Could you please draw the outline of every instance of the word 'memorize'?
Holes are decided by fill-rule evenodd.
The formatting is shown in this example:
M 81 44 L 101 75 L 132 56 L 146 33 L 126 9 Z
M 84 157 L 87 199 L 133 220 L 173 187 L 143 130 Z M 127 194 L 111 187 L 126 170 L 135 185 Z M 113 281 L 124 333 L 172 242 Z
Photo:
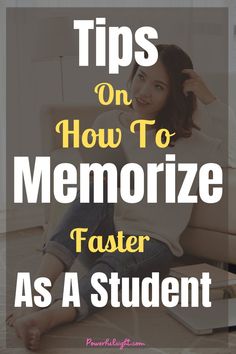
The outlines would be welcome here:
M 140 27 L 136 30 L 134 36 L 129 26 L 123 26 L 119 27 L 115 26 L 108 27 L 108 46 L 109 74 L 119 74 L 119 67 L 125 67 L 130 65 L 133 59 L 133 36 L 138 46 L 144 50 L 136 50 L 134 56 L 137 63 L 142 66 L 152 66 L 158 61 L 158 51 L 154 44 L 149 39 L 158 39 L 158 33 L 153 27 L 147 26 Z M 95 29 L 96 55 L 96 66 L 106 66 L 107 33 L 106 22 L 106 18 L 102 17 L 95 20 L 74 20 L 73 27 L 79 31 L 79 66 L 89 66 L 89 61 L 90 31 Z M 93 25 L 95 21 L 96 27 Z
M 98 163 L 81 163 L 77 166 L 70 163 L 59 163 L 52 172 L 50 157 L 36 157 L 34 167 L 32 172 L 30 167 L 29 158 L 24 156 L 19 156 L 14 158 L 14 203 L 24 203 L 24 189 L 26 194 L 26 199 L 28 203 L 37 203 L 40 195 L 42 203 L 50 203 L 52 195 L 51 190 L 52 186 L 55 199 L 61 203 L 72 203 L 77 197 L 77 189 L 79 185 L 80 194 L 79 197 L 80 203 L 90 203 L 93 196 L 93 203 L 104 203 L 104 191 L 105 187 L 107 191 L 107 203 L 117 203 L 119 198 L 125 202 L 131 204 L 138 203 L 145 199 L 149 203 L 158 203 L 159 198 L 158 187 L 158 182 L 160 175 L 164 176 L 165 190 L 164 203 L 197 203 L 199 198 L 204 202 L 211 204 L 219 202 L 222 196 L 223 190 L 223 173 L 221 168 L 218 164 L 212 163 L 203 164 L 199 169 L 198 163 L 176 163 L 175 158 L 175 154 L 166 154 L 165 162 L 158 163 L 147 163 L 145 168 L 136 163 L 126 163 L 119 171 L 114 163 L 106 163 L 102 165 Z M 176 178 L 177 174 L 184 174 L 181 186 L 176 187 Z M 190 192 L 196 183 L 196 179 L 198 179 L 199 191 L 199 196 Z M 93 176 L 93 193 L 91 190 L 91 185 L 90 181 L 91 173 Z M 104 181 L 105 175 L 107 180 L 106 187 L 104 186 Z M 133 178 L 133 187 L 131 187 L 131 182 Z M 117 187 L 120 179 L 120 188 Z M 78 174 L 80 177 L 78 182 Z

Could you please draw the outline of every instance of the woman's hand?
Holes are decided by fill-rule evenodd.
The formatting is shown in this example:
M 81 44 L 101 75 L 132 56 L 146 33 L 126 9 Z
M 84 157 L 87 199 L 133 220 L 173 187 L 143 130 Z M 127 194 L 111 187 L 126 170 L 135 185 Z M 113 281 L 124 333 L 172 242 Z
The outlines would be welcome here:
M 181 72 L 188 75 L 189 75 L 189 79 L 185 80 L 183 86 L 183 92 L 185 96 L 187 96 L 189 91 L 190 92 L 194 93 L 199 100 L 204 104 L 209 104 L 215 100 L 216 98 L 208 88 L 204 82 L 198 74 L 192 69 L 185 69 Z

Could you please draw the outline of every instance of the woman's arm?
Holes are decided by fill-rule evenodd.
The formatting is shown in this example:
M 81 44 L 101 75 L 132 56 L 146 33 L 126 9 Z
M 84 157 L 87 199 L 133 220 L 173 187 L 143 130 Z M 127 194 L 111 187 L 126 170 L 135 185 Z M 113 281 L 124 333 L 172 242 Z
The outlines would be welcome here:
M 216 100 L 216 96 L 211 92 L 202 79 L 193 69 L 184 69 L 181 73 L 189 75 L 189 79 L 185 80 L 183 86 L 183 93 L 187 96 L 189 92 L 190 92 L 194 93 L 197 98 L 204 104 L 207 105 L 211 103 Z

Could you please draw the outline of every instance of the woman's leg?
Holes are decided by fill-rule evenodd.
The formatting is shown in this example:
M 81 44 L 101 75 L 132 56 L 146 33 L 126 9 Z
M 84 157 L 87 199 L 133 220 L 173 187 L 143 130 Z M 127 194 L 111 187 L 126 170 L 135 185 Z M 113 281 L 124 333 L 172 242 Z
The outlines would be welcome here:
M 75 241 L 71 240 L 69 236 L 72 229 L 77 227 L 88 228 L 88 233 L 84 235 L 88 237 L 96 231 L 104 230 L 104 235 L 114 231 L 113 220 L 113 205 L 105 203 L 95 203 L 91 202 L 86 204 L 81 204 L 78 196 L 77 199 L 71 204 L 62 221 L 44 249 L 44 254 L 40 265 L 36 273 L 35 278 L 40 277 L 46 277 L 51 280 L 52 286 L 61 273 L 66 270 L 69 270 L 75 259 L 78 255 L 75 250 Z M 7 318 L 7 324 L 11 326 L 13 325 L 15 320 L 23 316 L 36 310 L 35 308 L 21 308 L 13 311 Z M 80 256 L 81 260 L 88 266 L 92 264 L 98 256 L 90 253 L 85 242 Z M 93 196 L 93 185 L 91 184 L 90 196 Z M 104 182 L 104 195 L 106 199 L 106 187 Z M 31 291 L 36 295 L 34 290 Z
M 91 302 L 91 293 L 95 293 L 91 283 L 91 278 L 94 273 L 99 272 L 104 272 L 109 280 L 111 272 L 117 272 L 119 278 L 126 277 L 138 277 L 141 279 L 147 276 L 151 276 L 152 272 L 160 272 L 160 279 L 162 279 L 168 275 L 170 267 L 175 257 L 170 250 L 168 246 L 164 243 L 155 239 L 152 239 L 145 244 L 144 252 L 128 253 L 130 252 L 122 253 L 118 251 L 111 253 L 105 253 L 100 257 L 97 260 L 95 264 L 92 268 L 80 281 L 80 296 L 85 305 L 78 310 L 78 315 L 77 319 L 78 321 L 82 320 L 91 314 L 99 310 L 99 308 L 93 306 Z M 103 283 L 103 286 L 107 291 L 110 297 L 110 285 L 107 283 Z
M 114 233 L 113 214 L 113 204 L 103 203 L 93 203 L 93 202 L 82 204 L 77 199 L 69 209 L 65 215 L 62 222 L 57 229 L 46 246 L 44 250 L 47 254 L 55 255 L 64 265 L 65 270 L 69 270 L 77 257 L 90 268 L 98 256 L 98 254 L 92 253 L 89 251 L 87 242 L 90 236 L 96 234 L 100 234 L 104 236 L 104 238 L 109 234 Z M 76 241 L 70 238 L 70 231 L 76 228 L 85 228 L 89 230 L 83 233 L 83 237 L 87 238 L 86 242 L 82 242 L 82 249 L 80 253 L 76 253 Z
M 96 263 L 85 277 L 80 280 L 80 294 L 81 306 L 79 309 L 71 308 L 62 308 L 61 301 L 56 302 L 55 304 L 46 309 L 15 321 L 14 326 L 18 334 L 23 340 L 27 348 L 32 348 L 37 349 L 39 346 L 40 336 L 47 331 L 59 325 L 74 321 L 76 319 L 80 321 L 89 315 L 99 310 L 91 304 L 91 293 L 95 293 L 91 285 L 91 278 L 94 273 L 99 272 L 104 272 L 109 279 L 111 272 L 117 272 L 119 277 L 129 277 L 138 276 L 141 278 L 148 276 L 153 272 L 158 271 L 161 278 L 165 277 L 168 273 L 169 269 L 174 257 L 168 247 L 163 242 L 152 239 L 146 244 L 144 253 L 121 253 L 117 252 L 111 253 L 106 253 L 97 259 Z M 110 296 L 110 284 L 102 284 L 106 289 Z

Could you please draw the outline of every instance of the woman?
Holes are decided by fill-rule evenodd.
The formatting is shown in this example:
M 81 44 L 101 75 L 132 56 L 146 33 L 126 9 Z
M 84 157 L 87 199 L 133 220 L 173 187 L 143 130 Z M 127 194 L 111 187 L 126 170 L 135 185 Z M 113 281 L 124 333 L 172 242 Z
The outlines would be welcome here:
M 96 310 L 90 301 L 90 295 L 93 290 L 90 284 L 92 274 L 100 271 L 108 275 L 112 272 L 118 272 L 119 276 L 146 276 L 153 271 L 159 271 L 162 277 L 168 274 L 169 268 L 174 256 L 181 256 L 183 251 L 179 242 L 179 237 L 187 225 L 191 212 L 191 204 L 146 204 L 138 203 L 131 206 L 120 201 L 114 206 L 108 203 L 98 204 L 91 203 L 85 204 L 80 204 L 77 199 L 70 207 L 60 226 L 46 246 L 44 255 L 36 277 L 48 277 L 53 284 L 62 272 L 69 269 L 77 256 L 74 241 L 65 236 L 75 227 L 85 227 L 89 229 L 87 236 L 95 234 L 97 235 L 114 234 L 116 230 L 122 230 L 127 235 L 148 235 L 152 238 L 147 242 L 143 253 L 121 253 L 117 252 L 91 255 L 86 247 L 79 256 L 90 269 L 87 275 L 81 279 L 80 284 L 81 306 L 79 310 L 72 307 L 63 308 L 60 299 L 48 308 L 28 314 L 19 311 L 10 315 L 7 320 L 8 324 L 15 327 L 18 336 L 22 338 L 27 348 L 33 350 L 38 348 L 41 334 L 61 324 L 83 319 Z M 195 159 L 198 162 L 211 161 L 220 150 L 220 141 L 207 137 L 200 132 L 194 120 L 197 97 L 204 105 L 213 106 L 213 111 L 219 113 L 221 105 L 194 70 L 191 60 L 185 52 L 175 45 L 158 45 L 159 61 L 151 67 L 139 67 L 136 63 L 131 74 L 130 85 L 132 101 L 132 107 L 127 111 L 111 111 L 101 115 L 95 123 L 95 128 L 104 127 L 120 127 L 123 133 L 124 149 L 128 160 L 143 164 L 153 161 L 162 161 L 166 153 L 175 153 L 179 161 L 191 162 Z M 165 149 L 158 149 L 154 145 L 153 138 L 156 130 L 150 128 L 147 132 L 148 141 L 146 150 L 137 149 L 137 137 L 128 135 L 130 124 L 134 119 L 156 119 L 156 128 L 166 127 L 173 135 L 169 146 Z M 197 183 L 193 186 L 197 191 Z

